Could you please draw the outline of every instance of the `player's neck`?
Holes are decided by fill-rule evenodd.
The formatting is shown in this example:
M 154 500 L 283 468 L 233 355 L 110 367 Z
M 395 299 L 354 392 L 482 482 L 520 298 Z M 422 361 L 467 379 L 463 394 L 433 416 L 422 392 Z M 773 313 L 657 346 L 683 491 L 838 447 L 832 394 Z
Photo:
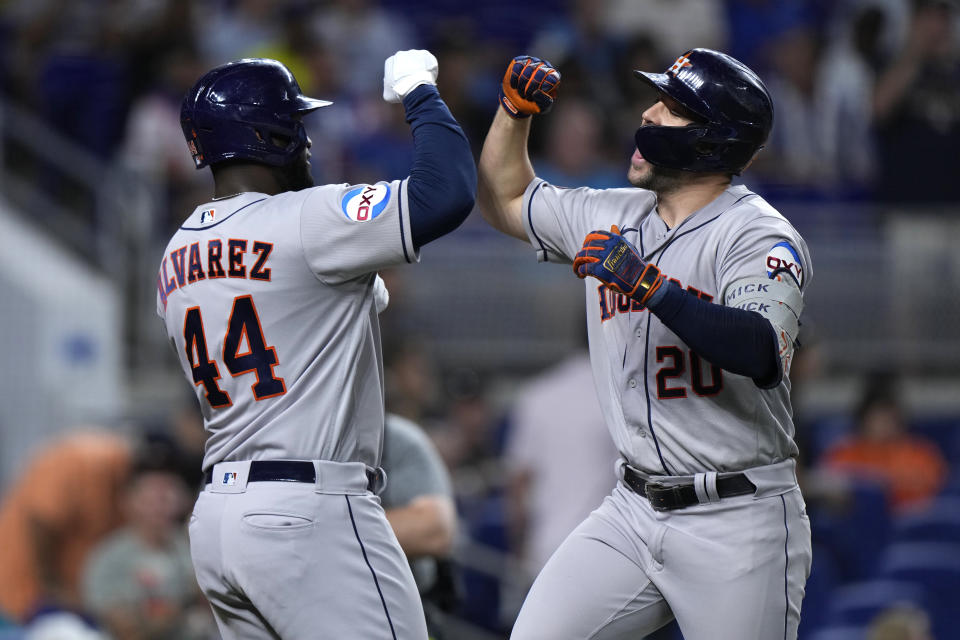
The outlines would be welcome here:
M 221 198 L 247 192 L 253 192 L 274 195 L 280 193 L 285 190 L 279 182 L 275 173 L 270 167 L 245 163 L 233 165 L 219 166 L 214 170 L 214 198 Z
M 726 175 L 713 175 L 698 177 L 677 189 L 657 194 L 657 212 L 668 228 L 673 229 L 688 217 L 714 200 L 722 194 L 730 184 L 730 180 Z

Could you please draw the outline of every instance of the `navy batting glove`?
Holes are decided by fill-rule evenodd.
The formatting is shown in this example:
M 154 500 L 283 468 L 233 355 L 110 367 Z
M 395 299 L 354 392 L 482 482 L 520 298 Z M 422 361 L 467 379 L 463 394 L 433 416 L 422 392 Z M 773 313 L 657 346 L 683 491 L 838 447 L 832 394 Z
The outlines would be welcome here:
M 590 276 L 599 280 L 610 289 L 625 294 L 645 306 L 661 285 L 664 279 L 659 269 L 654 265 L 644 261 L 635 247 L 622 237 L 618 228 L 615 224 L 609 232 L 597 230 L 590 233 L 586 236 L 582 249 L 577 254 L 573 263 L 574 272 L 581 279 Z
M 509 63 L 501 83 L 499 99 L 506 112 L 512 117 L 518 119 L 528 117 L 532 114 L 545 114 L 552 108 L 560 81 L 560 73 L 545 60 L 529 56 L 517 56 Z

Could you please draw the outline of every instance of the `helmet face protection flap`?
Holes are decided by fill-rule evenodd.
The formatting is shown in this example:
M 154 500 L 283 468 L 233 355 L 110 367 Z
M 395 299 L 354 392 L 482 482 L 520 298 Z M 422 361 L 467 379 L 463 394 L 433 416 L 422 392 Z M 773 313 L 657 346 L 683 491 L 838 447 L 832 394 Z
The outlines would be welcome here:
M 245 159 L 279 167 L 287 166 L 300 154 L 307 143 L 306 131 L 300 119 L 305 114 L 332 103 L 303 96 L 300 87 L 288 69 L 277 61 L 265 59 L 244 59 L 215 68 L 204 75 L 185 96 L 181 109 L 181 125 L 197 169 L 226 160 Z
M 649 84 L 661 94 L 667 95 L 695 115 L 698 121 L 686 127 L 643 125 L 635 134 L 636 146 L 643 157 L 656 166 L 695 172 L 715 172 L 740 173 L 766 141 L 773 122 L 773 106 L 769 93 L 757 75 L 742 63 L 725 54 L 707 49 L 695 49 L 683 54 L 663 75 L 636 71 L 635 76 Z

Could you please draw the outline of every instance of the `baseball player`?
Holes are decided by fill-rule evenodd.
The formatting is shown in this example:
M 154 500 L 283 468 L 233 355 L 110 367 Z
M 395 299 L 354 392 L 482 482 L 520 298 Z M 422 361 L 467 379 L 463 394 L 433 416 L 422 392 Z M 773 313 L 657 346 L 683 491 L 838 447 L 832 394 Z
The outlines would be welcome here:
M 526 150 L 531 115 L 548 111 L 556 95 L 560 75 L 546 61 L 520 56 L 509 63 L 501 86 L 501 104 L 484 144 L 480 162 L 480 207 L 488 222 L 505 233 L 530 242 L 543 262 L 573 263 L 576 276 L 584 278 L 591 364 L 604 418 L 621 456 L 615 491 L 563 542 L 534 582 L 511 636 L 520 639 L 639 638 L 676 618 L 686 640 L 766 640 L 796 637 L 802 597 L 811 561 L 810 530 L 796 478 L 788 373 L 811 267 L 805 241 L 775 209 L 743 185 L 731 183 L 763 145 L 772 125 L 773 106 L 763 83 L 750 69 L 727 55 L 705 48 L 686 52 L 663 74 L 635 72 L 658 92 L 658 100 L 644 112 L 627 176 L 636 189 L 561 189 L 536 178 Z
M 410 569 L 376 496 L 384 481 L 379 469 L 384 423 L 383 377 L 375 292 L 378 268 L 418 261 L 420 247 L 457 227 L 473 207 L 476 175 L 467 139 L 436 92 L 437 60 L 428 51 L 400 51 L 385 62 L 384 99 L 402 103 L 413 134 L 414 158 L 409 178 L 373 184 L 313 186 L 309 163 L 311 142 L 300 119 L 330 102 L 304 97 L 292 74 L 277 61 L 250 58 L 218 67 L 205 74 L 185 97 L 180 120 L 197 167 L 212 167 L 215 198 L 197 207 L 171 239 L 158 270 L 158 309 L 187 379 L 195 388 L 209 434 L 203 464 L 207 479 L 189 523 L 191 553 L 200 586 L 210 602 L 223 638 L 313 638 L 426 639 L 423 611 Z

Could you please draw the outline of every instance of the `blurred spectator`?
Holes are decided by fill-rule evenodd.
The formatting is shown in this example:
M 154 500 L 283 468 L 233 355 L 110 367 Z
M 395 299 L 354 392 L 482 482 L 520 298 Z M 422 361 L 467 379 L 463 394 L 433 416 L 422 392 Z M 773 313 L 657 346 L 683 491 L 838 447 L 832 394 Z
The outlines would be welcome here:
M 960 144 L 960 56 L 955 37 L 956 6 L 949 0 L 915 0 L 906 43 L 890 65 L 883 70 L 878 79 L 874 96 L 874 116 L 878 126 L 880 170 L 879 196 L 891 202 L 928 203 L 960 201 L 960 182 L 956 178 L 956 151 Z
M 387 414 L 386 419 L 381 465 L 387 475 L 387 484 L 380 496 L 384 510 L 401 546 L 410 562 L 414 577 L 423 600 L 424 608 L 432 638 L 442 637 L 442 624 L 438 619 L 438 611 L 450 611 L 456 603 L 456 594 L 449 558 L 456 530 L 456 517 L 451 480 L 436 449 L 427 436 L 418 425 L 397 415 Z
M 533 36 L 530 44 L 525 52 L 548 60 L 563 73 L 564 96 L 578 95 L 588 99 L 595 104 L 611 105 L 617 97 L 613 92 L 615 85 L 611 76 L 617 56 L 616 39 L 611 36 L 602 21 L 604 14 L 604 3 L 593 0 L 567 0 L 568 9 L 552 19 L 544 19 L 544 25 Z
M 861 7 L 849 17 L 841 17 L 842 26 L 837 36 L 829 45 L 820 65 L 817 84 L 819 135 L 820 148 L 823 153 L 822 163 L 826 169 L 824 178 L 855 192 L 865 190 L 872 186 L 876 171 L 877 153 L 873 117 L 873 95 L 877 72 L 883 57 L 882 42 L 883 34 L 889 30 L 886 14 L 877 6 L 863 2 Z
M 416 423 L 422 423 L 434 410 L 438 401 L 439 391 L 435 365 L 430 354 L 429 347 L 424 341 L 413 339 L 404 339 L 385 343 L 384 350 L 386 407 L 389 412 Z M 391 283 L 390 290 L 396 292 Z
M 866 640 L 933 640 L 930 630 L 930 618 L 923 610 L 905 606 L 898 606 L 884 611 L 871 621 L 866 631 Z
M 80 575 L 89 550 L 123 522 L 119 497 L 128 473 L 130 454 L 126 440 L 116 435 L 104 432 L 74 432 L 50 444 L 33 458 L 10 488 L 0 509 L 0 610 L 17 620 L 23 620 L 43 605 L 71 609 L 80 606 Z
M 634 0 L 607 0 L 594 3 L 602 7 L 604 27 L 608 35 L 622 39 L 642 32 L 651 34 L 657 48 L 662 51 L 680 52 L 699 47 L 725 50 L 727 41 L 727 22 L 722 2 L 714 0 L 647 0 L 639 4 Z M 672 60 L 658 60 L 655 65 L 634 67 L 638 69 L 654 69 L 671 64 Z
M 867 385 L 855 414 L 855 431 L 850 437 L 828 449 L 824 454 L 823 463 L 826 468 L 866 479 L 879 481 L 887 488 L 890 504 L 896 512 L 923 504 L 933 497 L 943 485 L 947 476 L 947 464 L 942 454 L 933 443 L 909 433 L 892 379 L 886 376 L 875 376 Z
M 313 142 L 311 150 L 312 173 L 317 184 L 355 181 L 347 173 L 347 151 L 353 141 L 359 136 L 372 109 L 376 123 L 389 116 L 390 111 L 377 94 L 359 98 L 348 94 L 343 87 L 343 78 L 353 72 L 350 67 L 338 67 L 341 61 L 315 32 L 313 27 L 317 6 L 312 3 L 292 2 L 280 11 L 278 19 L 283 31 L 276 40 L 265 42 L 251 51 L 249 55 L 279 60 L 291 70 L 306 95 L 319 96 L 334 103 L 333 108 L 303 122 Z
M 815 76 L 817 67 L 819 47 L 816 32 L 808 25 L 798 25 L 771 39 L 765 46 L 765 58 L 772 68 L 764 77 L 765 83 L 773 99 L 775 114 L 775 123 L 765 148 L 758 156 L 752 171 L 763 176 L 766 182 L 790 187 L 794 194 L 802 194 L 805 190 L 818 189 L 830 178 L 829 167 L 824 161 L 825 154 L 818 129 L 822 115 L 817 101 Z
M 382 180 L 401 179 L 408 173 L 413 157 L 412 139 L 404 115 L 400 110 L 389 109 L 387 104 L 378 97 L 373 99 L 353 101 L 353 107 L 357 116 L 356 120 L 357 128 L 345 145 L 344 152 L 347 173 L 350 177 L 350 182 L 362 183 Z
M 209 637 L 214 622 L 195 582 L 184 521 L 190 498 L 183 476 L 179 448 L 168 438 L 153 438 L 146 441 L 137 455 L 122 499 L 127 524 L 98 545 L 89 556 L 83 576 L 83 595 L 86 608 L 104 624 L 115 640 L 188 640 Z
M 615 166 L 608 162 L 602 144 L 603 120 L 593 105 L 585 100 L 572 96 L 558 103 L 547 123 L 548 131 L 543 157 L 535 160 L 539 176 L 551 184 L 562 186 L 581 185 L 599 189 L 630 186 L 626 178 L 626 153 L 620 164 Z
M 618 456 L 604 422 L 596 393 L 588 352 L 581 350 L 536 377 L 519 393 L 511 416 L 505 455 L 508 478 L 508 515 L 514 552 L 520 557 L 530 576 L 535 576 L 562 541 L 612 491 L 615 481 L 610 472 Z
M 281 38 L 281 30 L 276 17 L 278 13 L 290 0 L 278 2 L 271 0 L 238 0 L 234 2 L 207 2 L 196 15 L 195 20 L 197 27 L 197 43 L 203 56 L 204 67 L 210 67 L 246 57 L 251 57 L 253 51 L 272 45 Z
M 400 13 L 389 12 L 380 6 L 378 0 L 332 0 L 315 15 L 313 29 L 329 51 L 335 55 L 337 67 L 346 71 L 342 79 L 348 94 L 371 95 L 379 96 L 382 92 L 382 84 L 384 60 L 397 51 L 415 48 L 423 48 L 422 43 L 418 43 L 409 20 Z
M 184 481 L 190 493 L 204 489 L 205 482 L 202 465 L 206 441 L 208 434 L 204 427 L 201 411 L 196 399 L 191 390 L 184 388 L 178 394 L 173 407 L 165 417 L 164 421 L 151 427 L 149 437 L 159 441 L 162 447 L 169 440 L 176 449 L 176 466 L 174 470 Z
M 618 56 L 614 79 L 621 104 L 604 116 L 610 122 L 612 150 L 623 166 L 635 149 L 634 133 L 641 125 L 643 112 L 657 101 L 657 94 L 648 84 L 637 79 L 632 71 L 639 69 L 654 69 L 667 68 L 672 61 L 664 61 L 663 56 L 655 44 L 653 35 L 647 32 L 640 32 L 628 40 L 624 45 L 622 54 Z
M 137 99 L 132 105 L 120 158 L 122 165 L 136 173 L 150 184 L 152 194 L 161 199 L 156 209 L 169 218 L 157 221 L 156 236 L 168 236 L 197 203 L 204 200 L 210 187 L 210 178 L 206 172 L 197 171 L 184 140 L 180 120 L 180 109 L 184 95 L 203 71 L 198 58 L 191 46 L 184 45 L 167 51 L 163 55 L 162 73 L 149 92 Z
M 445 382 L 445 409 L 441 419 L 426 426 L 444 461 L 455 477 L 461 472 L 472 477 L 475 471 L 480 476 L 471 478 L 469 484 L 482 491 L 499 484 L 499 474 L 488 468 L 490 462 L 496 465 L 501 448 L 495 425 L 494 412 L 487 395 L 487 380 L 476 371 L 465 367 L 451 372 L 443 378 Z M 473 485 L 473 481 L 480 481 L 480 485 Z
M 143 25 L 132 20 L 131 7 L 116 0 L 93 0 L 82 2 L 67 0 L 21 0 L 11 5 L 10 12 L 19 27 L 13 62 L 13 70 L 24 99 L 35 107 L 55 128 L 103 158 L 109 158 L 123 135 L 122 127 L 129 99 L 128 93 L 127 56 Z
M 440 31 L 436 43 L 431 46 L 439 61 L 438 85 L 443 88 L 445 102 L 468 136 L 474 155 L 478 158 L 485 134 L 491 123 L 498 104 L 496 98 L 496 88 L 488 87 L 488 75 L 491 81 L 493 74 L 486 64 L 485 56 L 490 56 L 491 47 L 487 44 L 467 25 L 456 24 L 447 26 Z
M 729 45 L 725 51 L 758 73 L 762 78 L 766 78 L 770 65 L 766 57 L 770 50 L 770 41 L 796 28 L 811 25 L 815 15 L 816 3 L 806 0 L 725 0 L 729 33 L 728 38 Z

